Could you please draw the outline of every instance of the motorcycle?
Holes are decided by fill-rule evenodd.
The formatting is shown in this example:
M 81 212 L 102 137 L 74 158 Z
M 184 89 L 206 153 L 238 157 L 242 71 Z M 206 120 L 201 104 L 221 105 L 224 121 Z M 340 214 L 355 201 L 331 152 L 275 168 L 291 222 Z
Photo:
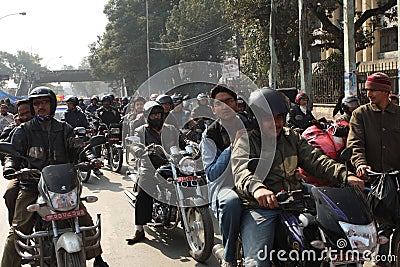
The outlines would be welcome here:
M 86 260 L 85 251 L 96 248 L 100 245 L 101 227 L 100 214 L 97 214 L 97 222 L 92 226 L 80 226 L 78 217 L 85 215 L 85 210 L 80 207 L 80 201 L 85 201 L 89 203 L 97 202 L 97 197 L 93 196 L 81 197 L 82 186 L 81 181 L 78 177 L 75 170 L 80 168 L 83 164 L 63 164 L 46 166 L 42 171 L 35 169 L 30 169 L 29 161 L 18 153 L 12 144 L 8 143 L 0 143 L 0 150 L 2 153 L 22 158 L 27 161 L 29 167 L 8 175 L 4 175 L 5 179 L 13 178 L 38 181 L 39 196 L 36 203 L 28 206 L 27 209 L 30 212 L 37 212 L 34 226 L 34 230 L 32 234 L 24 234 L 16 228 L 14 230 L 16 251 L 21 257 L 23 262 L 32 266 L 38 266 L 79 267 L 86 266 Z M 95 136 L 90 140 L 88 145 L 81 152 L 81 154 L 95 146 L 100 145 L 105 142 L 104 136 Z M 87 231 L 96 232 L 91 236 L 86 236 Z
M 281 210 L 277 224 L 274 245 L 271 259 L 275 266 L 300 266 L 305 267 L 316 266 L 353 266 L 362 267 L 364 261 L 370 261 L 376 254 L 381 241 L 377 233 L 376 223 L 363 193 L 358 187 L 349 185 L 346 178 L 341 187 L 306 187 L 302 190 L 284 191 L 275 194 Z M 240 240 L 238 240 L 237 249 L 238 266 L 244 266 L 243 253 Z M 261 159 L 251 159 L 248 164 L 248 168 L 252 173 L 261 162 Z M 351 155 L 351 150 L 345 148 L 341 155 L 341 159 L 347 162 Z M 222 253 L 215 250 L 214 253 L 219 261 Z M 268 256 L 272 253 L 269 251 Z
M 111 123 L 109 126 L 101 122 L 99 128 L 102 129 L 107 141 L 101 148 L 101 155 L 103 155 L 105 159 L 107 159 L 111 169 L 114 172 L 118 172 L 121 170 L 123 162 L 123 149 L 121 141 L 121 124 L 117 123 Z
M 367 170 L 368 180 L 366 184 L 372 186 L 367 188 L 369 192 L 367 198 L 369 201 L 371 208 L 375 210 L 374 213 L 379 224 L 378 229 L 380 234 L 379 236 L 382 245 L 388 243 L 390 250 L 390 254 L 379 256 L 383 256 L 382 261 L 386 261 L 391 263 L 396 267 L 400 266 L 400 229 L 398 221 L 398 205 L 400 188 L 400 171 L 397 170 L 389 172 L 378 172 Z M 377 190 L 373 190 L 375 186 Z M 373 201 L 374 197 L 376 201 Z M 392 201 L 397 203 L 390 202 Z M 388 181 L 384 180 L 388 179 Z
M 153 153 L 161 153 L 167 160 L 166 164 L 157 169 L 155 175 L 155 180 L 160 176 L 167 181 L 170 186 L 162 187 L 161 182 L 156 185 L 156 192 L 152 193 L 153 201 L 152 223 L 147 225 L 161 227 L 167 230 L 172 230 L 176 228 L 180 222 L 185 232 L 185 239 L 189 249 L 189 253 L 197 262 L 203 262 L 207 260 L 211 254 L 214 237 L 214 232 L 212 219 L 209 208 L 209 205 L 202 189 L 206 183 L 204 171 L 199 171 L 200 167 L 196 167 L 196 160 L 199 159 L 199 148 L 197 144 L 192 142 L 187 146 L 185 150 L 180 150 L 176 147 L 171 147 L 171 154 L 167 153 L 161 145 L 152 144 L 146 147 L 140 143 L 140 138 L 132 136 L 126 138 L 127 146 L 139 147 L 128 151 L 134 151 L 136 159 L 129 162 L 127 175 L 133 180 L 133 192 L 125 191 L 131 205 L 135 208 L 135 202 L 138 191 L 138 181 L 141 176 L 141 161 L 144 156 Z
M 77 169 L 77 174 L 83 183 L 87 183 L 89 180 L 91 176 L 92 167 L 83 154 L 80 154 L 78 159 L 78 163 L 79 161 L 81 167 Z M 90 129 L 86 129 L 83 127 L 75 127 L 74 130 L 75 138 L 81 141 L 83 145 L 87 145 L 90 139 L 90 134 L 92 134 L 94 130 Z

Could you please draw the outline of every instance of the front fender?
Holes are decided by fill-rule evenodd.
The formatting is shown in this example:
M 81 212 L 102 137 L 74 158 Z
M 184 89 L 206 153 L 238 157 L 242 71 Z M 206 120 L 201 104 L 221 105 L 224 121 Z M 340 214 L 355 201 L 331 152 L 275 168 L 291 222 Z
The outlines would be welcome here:
M 123 148 L 124 147 L 120 144 L 114 144 L 115 148 L 120 149 L 122 150 Z
M 56 252 L 60 251 L 60 249 L 64 249 L 67 253 L 72 253 L 81 251 L 83 246 L 82 238 L 78 235 L 74 233 L 70 232 L 69 232 L 62 234 L 59 238 L 56 245 Z

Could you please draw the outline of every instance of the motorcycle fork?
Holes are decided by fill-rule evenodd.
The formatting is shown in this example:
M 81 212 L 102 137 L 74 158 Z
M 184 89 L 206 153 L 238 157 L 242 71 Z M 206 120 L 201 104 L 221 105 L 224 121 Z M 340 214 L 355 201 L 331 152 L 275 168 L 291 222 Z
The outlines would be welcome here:
M 177 184 L 178 178 L 178 177 L 176 169 L 174 164 L 172 163 L 171 162 L 171 167 L 173 175 L 174 183 L 176 186 L 176 191 L 178 199 L 179 207 L 179 209 L 182 215 L 182 219 L 184 226 L 185 232 L 190 233 L 189 223 L 188 223 L 185 209 L 183 199 L 184 201 L 184 198 L 183 193 L 179 184 L 178 182 Z

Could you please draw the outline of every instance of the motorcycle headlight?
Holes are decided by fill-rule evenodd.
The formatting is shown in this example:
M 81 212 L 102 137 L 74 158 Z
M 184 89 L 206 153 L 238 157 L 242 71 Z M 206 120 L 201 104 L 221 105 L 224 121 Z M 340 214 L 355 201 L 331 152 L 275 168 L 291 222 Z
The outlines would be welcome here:
M 339 224 L 345 233 L 350 244 L 353 250 L 364 251 L 368 250 L 372 252 L 376 249 L 377 245 L 377 232 L 374 221 L 367 225 L 357 225 L 351 224 L 344 222 L 339 221 Z
M 186 175 L 190 175 L 194 173 L 196 169 L 196 164 L 194 160 L 189 157 L 183 157 L 179 162 L 178 166 L 180 171 L 184 174 Z
M 76 187 L 71 191 L 67 193 L 63 194 L 51 192 L 50 191 L 48 192 L 51 203 L 54 210 L 61 211 L 68 211 L 75 208 L 79 203 L 78 198 L 78 193 L 77 195 L 78 188 Z
M 120 134 L 120 129 L 118 128 L 111 128 L 110 131 L 111 134 Z

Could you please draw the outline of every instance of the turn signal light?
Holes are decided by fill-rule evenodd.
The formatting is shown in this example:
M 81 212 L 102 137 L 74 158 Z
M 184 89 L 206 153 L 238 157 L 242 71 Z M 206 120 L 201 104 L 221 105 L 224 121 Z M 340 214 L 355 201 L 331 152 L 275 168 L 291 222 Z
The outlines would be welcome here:
M 28 212 L 35 212 L 39 210 L 40 209 L 40 205 L 38 204 L 32 204 L 28 206 L 27 209 Z

